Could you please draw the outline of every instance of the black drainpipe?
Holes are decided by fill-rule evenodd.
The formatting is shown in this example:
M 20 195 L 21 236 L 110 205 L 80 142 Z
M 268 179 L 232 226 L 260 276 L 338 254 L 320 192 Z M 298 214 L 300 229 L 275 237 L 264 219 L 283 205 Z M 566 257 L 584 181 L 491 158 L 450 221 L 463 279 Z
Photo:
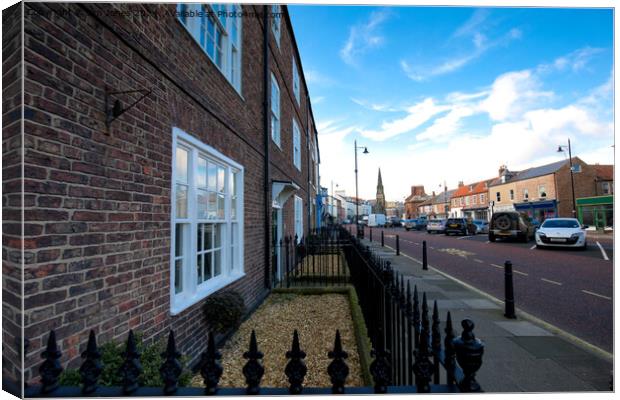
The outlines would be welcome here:
M 265 209 L 264 232 L 265 271 L 264 282 L 266 288 L 271 288 L 270 269 L 271 265 L 270 226 L 272 212 L 271 208 L 270 167 L 269 147 L 270 145 L 269 120 L 270 84 L 269 51 L 269 6 L 263 6 L 263 28 L 264 34 L 263 53 L 264 75 L 263 121 L 264 135 L 264 154 L 265 158 L 264 171 L 264 191 Z
M 310 130 L 311 125 L 310 124 L 311 120 L 310 115 L 310 98 L 307 94 L 307 115 L 306 134 L 307 156 L 307 195 L 308 199 L 307 206 L 307 219 L 306 232 L 310 232 L 311 226 L 311 220 L 310 216 L 311 212 L 311 205 L 314 200 L 312 196 L 311 187 L 311 173 L 310 169 L 311 165 L 310 159 L 311 155 L 310 146 L 310 139 L 311 135 Z

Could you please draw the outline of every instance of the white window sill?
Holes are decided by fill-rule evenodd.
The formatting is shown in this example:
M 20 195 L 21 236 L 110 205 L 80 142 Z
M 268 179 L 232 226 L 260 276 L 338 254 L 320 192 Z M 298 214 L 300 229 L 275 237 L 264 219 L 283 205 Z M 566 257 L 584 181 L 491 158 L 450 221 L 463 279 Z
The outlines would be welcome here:
M 174 295 L 171 305 L 170 314 L 173 316 L 178 314 L 226 286 L 240 279 L 245 276 L 245 272 L 238 272 L 227 276 L 221 276 L 211 279 L 209 283 L 202 286 L 194 293 L 188 296 L 180 295 Z

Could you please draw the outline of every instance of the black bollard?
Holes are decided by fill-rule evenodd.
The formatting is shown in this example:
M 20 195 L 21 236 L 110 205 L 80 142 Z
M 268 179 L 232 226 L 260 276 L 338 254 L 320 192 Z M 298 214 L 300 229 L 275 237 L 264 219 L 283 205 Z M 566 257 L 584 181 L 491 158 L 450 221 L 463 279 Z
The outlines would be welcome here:
M 381 234 L 381 247 L 384 247 L 384 233 L 382 229 Z
M 504 317 L 512 319 L 516 319 L 515 311 L 514 296 L 513 278 L 512 269 L 512 265 L 511 261 L 507 260 L 504 265 L 505 269 L 505 312 Z
M 423 241 L 422 251 L 423 253 L 423 260 L 422 264 L 423 270 L 428 270 L 427 251 L 427 246 L 426 241 Z
M 371 243 L 372 241 L 372 227 L 370 227 L 369 230 L 369 239 Z
M 396 235 L 396 256 L 399 256 L 400 254 L 399 237 L 399 235 Z

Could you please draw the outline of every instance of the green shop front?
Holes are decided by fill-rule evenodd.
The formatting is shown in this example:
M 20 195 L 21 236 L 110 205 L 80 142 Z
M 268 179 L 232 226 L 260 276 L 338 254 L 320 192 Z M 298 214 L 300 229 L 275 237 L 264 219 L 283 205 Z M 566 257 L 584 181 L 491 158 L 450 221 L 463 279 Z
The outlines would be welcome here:
M 580 198 L 576 199 L 577 211 L 577 215 L 579 220 L 582 224 L 596 227 L 598 229 L 613 228 L 613 195 L 608 195 L 602 196 Z

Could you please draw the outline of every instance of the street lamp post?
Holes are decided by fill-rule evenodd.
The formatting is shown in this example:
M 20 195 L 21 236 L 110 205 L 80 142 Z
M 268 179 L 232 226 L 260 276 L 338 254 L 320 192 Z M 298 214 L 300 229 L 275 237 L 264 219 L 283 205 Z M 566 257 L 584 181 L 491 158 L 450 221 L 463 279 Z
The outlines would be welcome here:
M 573 169 L 571 149 L 570 138 L 568 140 L 568 146 L 560 145 L 559 144 L 557 152 L 564 152 L 566 147 L 568 147 L 569 157 L 570 174 L 571 178 L 572 200 L 572 214 L 573 218 L 576 218 L 576 204 L 574 184 L 574 180 Z
M 444 201 L 445 199 L 444 211 L 446 215 L 446 219 L 449 217 L 448 212 L 449 206 L 449 202 L 447 196 L 447 187 L 446 182 L 445 180 L 443 184 L 444 190 Z M 441 187 L 442 185 L 440 184 L 439 186 Z
M 358 183 L 358 170 L 357 153 L 358 149 L 362 148 L 362 146 L 358 147 L 355 139 L 354 143 L 355 163 L 355 176 L 356 198 L 356 234 L 358 238 L 363 238 L 364 235 L 363 230 L 360 230 L 359 221 L 359 206 Z M 363 154 L 367 154 L 369 153 L 366 147 L 363 147 L 364 149 Z

